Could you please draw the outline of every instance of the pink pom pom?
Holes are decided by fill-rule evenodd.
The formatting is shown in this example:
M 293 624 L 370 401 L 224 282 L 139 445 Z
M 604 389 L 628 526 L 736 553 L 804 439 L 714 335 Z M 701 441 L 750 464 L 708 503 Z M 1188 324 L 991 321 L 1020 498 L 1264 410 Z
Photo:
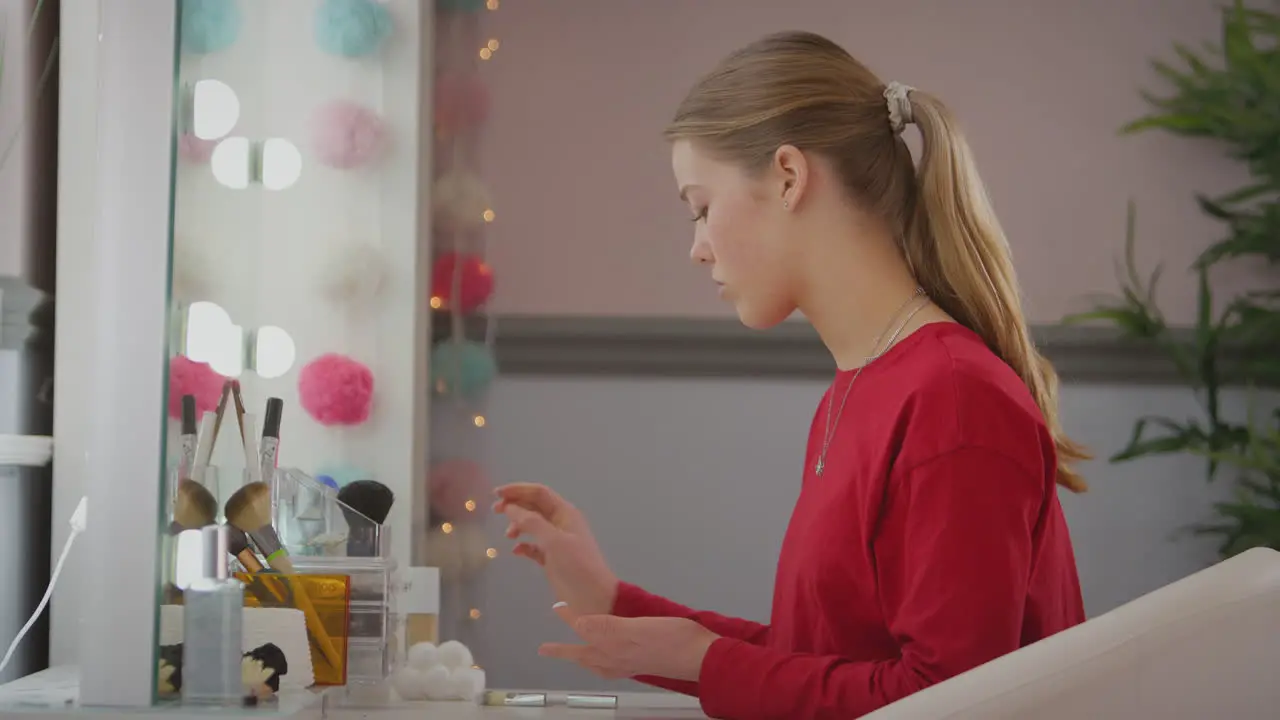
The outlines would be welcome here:
M 191 395 L 195 398 L 197 419 L 206 412 L 215 410 L 220 399 L 226 378 L 213 370 L 208 363 L 196 362 L 183 355 L 177 355 L 170 359 L 169 368 L 168 413 L 171 418 L 180 419 L 182 414 L 182 399 L 184 395 Z
M 310 416 L 322 425 L 354 425 L 364 422 L 370 414 L 373 394 L 373 375 L 369 368 L 355 360 L 335 353 L 329 353 L 316 358 L 301 369 L 298 386 L 301 406 Z
M 324 165 L 339 169 L 351 169 L 368 163 L 382 150 L 384 138 L 384 126 L 380 117 L 374 112 L 358 104 L 342 100 L 337 100 L 321 107 L 313 118 L 312 133 L 313 152 Z
M 473 73 L 468 75 L 454 74 L 445 75 L 437 78 L 434 91 L 435 114 L 435 124 L 438 132 L 449 134 L 480 126 L 487 120 L 491 106 L 488 90 L 477 75 Z
M 471 313 L 489 299 L 494 289 L 494 278 L 491 267 L 478 255 L 461 255 L 457 253 L 449 252 L 438 257 L 433 265 L 432 282 L 432 306 L 447 309 L 455 298 L 455 273 L 459 274 L 456 295 L 459 310 L 464 313 Z
M 468 459 L 452 459 L 440 463 L 431 469 L 428 482 L 430 510 L 442 520 L 449 522 L 460 522 L 468 520 L 480 520 L 483 516 L 478 510 L 489 494 L 490 482 L 486 472 L 480 464 Z M 477 510 L 468 510 L 467 501 L 475 501 Z
M 189 162 L 203 164 L 209 161 L 217 141 L 202 139 L 190 133 L 184 133 L 178 139 L 178 150 L 181 157 Z

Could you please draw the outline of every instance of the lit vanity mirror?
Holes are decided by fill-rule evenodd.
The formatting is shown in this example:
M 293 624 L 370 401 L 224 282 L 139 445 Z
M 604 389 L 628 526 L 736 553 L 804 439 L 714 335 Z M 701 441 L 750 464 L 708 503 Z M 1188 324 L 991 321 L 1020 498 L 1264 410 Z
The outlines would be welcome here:
M 420 559 L 410 539 L 424 535 L 426 465 L 418 448 L 426 438 L 426 381 L 418 378 L 430 347 L 407 340 L 420 336 L 429 292 L 420 278 L 426 231 L 420 218 L 430 141 L 430 113 L 423 113 L 423 58 L 431 56 L 432 5 L 414 0 L 179 0 L 171 271 L 166 418 L 166 517 L 160 529 L 168 563 L 160 587 L 158 701 L 183 704 L 190 692 L 192 654 L 210 633 L 187 633 L 191 599 L 236 600 L 215 609 L 244 627 L 246 678 L 273 677 L 270 683 L 244 682 L 267 707 L 334 687 L 337 700 L 354 693 L 366 703 L 389 697 L 392 660 L 406 651 L 403 589 Z M 208 572 L 244 581 L 243 594 L 212 595 L 223 588 Z M 273 668 L 266 653 L 250 656 L 269 641 L 288 662 Z M 240 661 L 226 632 L 227 651 L 204 654 Z M 223 527 L 226 537 L 205 531 L 211 524 Z M 434 600 L 417 614 L 435 613 Z

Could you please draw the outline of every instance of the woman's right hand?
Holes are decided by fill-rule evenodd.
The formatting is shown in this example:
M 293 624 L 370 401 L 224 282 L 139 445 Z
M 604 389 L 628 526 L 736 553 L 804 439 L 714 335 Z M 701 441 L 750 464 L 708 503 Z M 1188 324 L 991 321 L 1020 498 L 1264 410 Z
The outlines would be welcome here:
M 494 510 L 507 516 L 510 522 L 506 534 L 510 539 L 528 538 L 515 545 L 514 554 L 531 559 L 542 567 L 557 599 L 568 604 L 579 615 L 611 613 L 617 593 L 618 579 L 609 568 L 583 514 L 551 489 L 539 484 L 512 484 L 497 488 Z

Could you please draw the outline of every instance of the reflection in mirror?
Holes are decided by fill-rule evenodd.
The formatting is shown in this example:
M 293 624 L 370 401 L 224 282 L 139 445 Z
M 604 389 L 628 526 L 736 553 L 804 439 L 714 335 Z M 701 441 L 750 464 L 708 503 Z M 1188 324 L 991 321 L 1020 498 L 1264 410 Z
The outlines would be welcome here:
M 254 333 L 252 349 L 253 368 L 259 376 L 269 379 L 281 377 L 291 369 L 296 359 L 296 347 L 290 335 L 284 329 L 274 326 L 263 326 Z
M 214 371 L 226 377 L 239 377 L 243 371 L 244 335 L 242 328 L 234 324 L 225 310 L 211 302 L 202 301 L 193 303 L 188 307 L 184 346 L 186 356 L 194 361 L 208 363 Z
M 251 150 L 249 140 L 243 137 L 232 137 L 223 140 L 214 148 L 210 161 L 210 166 L 215 179 L 224 186 L 234 189 L 244 189 L 248 187 L 251 175 Z
M 240 103 L 235 93 L 229 85 L 217 80 L 205 79 L 195 82 L 192 98 L 192 132 L 198 138 L 206 140 L 214 140 L 225 136 L 234 128 L 240 113 Z
M 297 147 L 290 141 L 280 138 L 269 138 L 263 144 L 261 160 L 261 181 L 268 190 L 283 190 L 293 185 L 300 177 L 302 169 L 302 157 Z
M 181 590 L 186 590 L 192 582 L 201 576 L 203 564 L 201 534 L 199 530 L 187 529 L 178 534 L 174 554 L 174 585 Z

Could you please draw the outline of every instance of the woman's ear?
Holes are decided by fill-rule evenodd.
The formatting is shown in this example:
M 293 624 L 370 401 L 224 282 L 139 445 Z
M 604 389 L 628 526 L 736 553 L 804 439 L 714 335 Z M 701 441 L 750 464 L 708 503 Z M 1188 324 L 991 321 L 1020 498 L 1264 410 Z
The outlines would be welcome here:
M 782 145 L 775 152 L 770 170 L 770 184 L 776 188 L 779 201 L 788 209 L 797 208 L 804 197 L 810 176 L 810 168 L 807 158 L 799 149 L 792 145 Z

